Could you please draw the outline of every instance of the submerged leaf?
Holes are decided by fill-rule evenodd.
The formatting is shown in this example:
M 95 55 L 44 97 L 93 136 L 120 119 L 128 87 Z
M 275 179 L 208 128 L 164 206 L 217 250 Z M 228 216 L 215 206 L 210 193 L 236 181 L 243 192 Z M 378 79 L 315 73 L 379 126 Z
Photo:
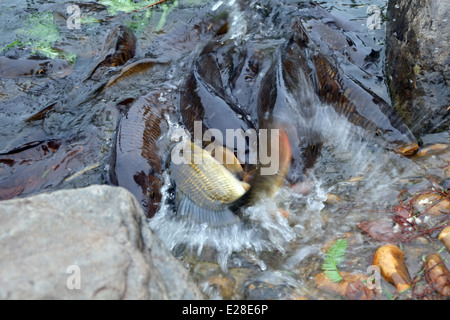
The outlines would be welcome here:
M 113 15 L 117 15 L 119 12 L 123 12 L 127 13 L 138 10 L 143 9 L 147 7 L 150 7 L 158 2 L 159 1 L 153 0 L 145 0 L 137 2 L 133 2 L 132 0 L 101 0 L 98 2 L 106 6 L 109 13 L 109 14 Z
M 16 33 L 26 36 L 30 41 L 38 46 L 39 43 L 42 46 L 48 46 L 59 40 L 59 31 L 54 21 L 53 12 L 49 11 L 46 12 L 39 12 L 28 15 L 25 20 L 26 28 L 19 29 Z
M 17 30 L 17 34 L 21 36 L 21 40 L 17 39 L 14 43 L 6 47 L 7 48 L 17 46 L 27 46 L 31 48 L 33 53 L 37 52 L 50 59 L 63 58 L 74 64 L 76 58 L 76 54 L 65 52 L 62 50 L 53 48 L 54 43 L 58 41 L 60 36 L 57 25 L 55 24 L 53 12 L 49 11 L 45 12 L 38 12 L 28 15 L 25 20 L 26 27 Z

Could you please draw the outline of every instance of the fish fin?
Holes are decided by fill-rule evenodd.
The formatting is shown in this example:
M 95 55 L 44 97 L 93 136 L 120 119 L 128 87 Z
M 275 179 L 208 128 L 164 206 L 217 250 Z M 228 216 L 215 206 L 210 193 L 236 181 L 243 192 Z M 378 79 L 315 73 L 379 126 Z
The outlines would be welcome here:
M 200 206 L 195 203 L 184 193 L 179 191 L 177 194 L 178 200 L 177 213 L 177 217 L 183 219 L 201 224 L 206 223 L 211 227 L 220 227 L 229 225 L 237 223 L 240 221 L 239 217 L 234 213 L 227 207 L 217 210 L 212 210 L 204 208 Z

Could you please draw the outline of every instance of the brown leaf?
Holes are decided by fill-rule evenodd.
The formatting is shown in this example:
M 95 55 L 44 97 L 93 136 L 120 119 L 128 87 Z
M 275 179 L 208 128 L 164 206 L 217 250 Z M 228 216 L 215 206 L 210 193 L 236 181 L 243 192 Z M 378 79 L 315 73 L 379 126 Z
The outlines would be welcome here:
M 377 220 L 360 222 L 357 226 L 364 231 L 369 234 L 372 238 L 383 242 L 396 243 L 400 243 L 402 240 L 402 233 L 400 229 L 395 227 L 395 223 L 392 219 L 386 218 Z
M 397 246 L 389 244 L 390 245 L 384 245 L 378 248 L 374 255 L 372 264 L 377 266 L 380 268 L 381 274 L 386 281 L 396 286 L 398 292 L 402 292 L 410 287 L 412 282 L 404 260 L 404 254 Z

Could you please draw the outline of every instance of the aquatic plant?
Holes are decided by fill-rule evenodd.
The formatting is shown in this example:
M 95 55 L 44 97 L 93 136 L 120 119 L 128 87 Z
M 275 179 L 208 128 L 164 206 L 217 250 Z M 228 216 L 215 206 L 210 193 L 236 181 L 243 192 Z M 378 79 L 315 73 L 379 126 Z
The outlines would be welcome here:
M 119 12 L 126 12 L 124 13 L 136 12 L 142 10 L 148 9 L 158 4 L 168 1 L 168 0 L 157 1 L 149 0 L 145 0 L 137 2 L 133 2 L 132 0 L 100 0 L 99 2 L 107 7 L 108 13 L 111 15 L 118 15 Z
M 347 249 L 348 245 L 347 241 L 344 239 L 337 239 L 331 246 L 327 251 L 322 266 L 323 271 L 328 278 L 334 282 L 339 282 L 343 280 L 342 276 L 339 272 L 337 267 L 344 259 L 345 253 Z
M 11 43 L 0 49 L 0 53 L 4 51 L 5 50 L 11 49 L 15 47 L 25 46 L 24 45 L 19 39 L 16 39 L 15 41 Z
M 13 42 L 4 47 L 0 51 L 1 52 L 7 49 L 11 49 L 15 47 L 27 47 L 31 49 L 33 54 L 37 52 L 44 56 L 52 59 L 59 58 L 67 59 L 69 62 L 74 63 L 76 58 L 75 54 L 66 52 L 60 49 L 54 48 L 54 43 L 58 41 L 60 36 L 59 31 L 54 21 L 53 12 L 49 11 L 45 12 L 38 12 L 30 14 L 24 20 L 25 27 L 17 30 L 16 33 L 19 37 Z
M 131 19 L 124 22 L 127 26 L 137 31 L 141 30 L 149 24 L 151 15 L 151 9 L 159 4 L 163 10 L 155 29 L 158 31 L 162 29 L 166 23 L 168 14 L 175 8 L 178 7 L 178 0 L 173 1 L 168 5 L 166 0 L 155 1 L 153 0 L 147 0 L 136 2 L 129 0 L 100 0 L 99 2 L 107 7 L 108 13 L 113 16 L 117 16 L 119 12 L 130 13 L 139 13 L 132 16 Z

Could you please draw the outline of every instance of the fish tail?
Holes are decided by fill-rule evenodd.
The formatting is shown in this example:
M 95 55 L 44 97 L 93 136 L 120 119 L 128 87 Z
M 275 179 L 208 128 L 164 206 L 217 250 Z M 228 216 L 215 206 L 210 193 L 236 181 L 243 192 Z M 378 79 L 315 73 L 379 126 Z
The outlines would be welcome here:
M 183 219 L 187 221 L 194 222 L 201 224 L 205 223 L 211 227 L 222 227 L 238 223 L 241 219 L 227 207 L 222 208 L 224 209 L 213 210 L 201 207 L 192 201 L 187 195 L 182 192 L 178 191 L 177 196 L 178 197 L 177 216 L 179 219 Z
M 291 164 L 292 158 L 292 152 L 289 140 L 285 130 L 281 129 L 280 130 L 279 144 L 280 160 L 280 166 L 279 175 L 281 175 L 283 179 L 284 178 Z

